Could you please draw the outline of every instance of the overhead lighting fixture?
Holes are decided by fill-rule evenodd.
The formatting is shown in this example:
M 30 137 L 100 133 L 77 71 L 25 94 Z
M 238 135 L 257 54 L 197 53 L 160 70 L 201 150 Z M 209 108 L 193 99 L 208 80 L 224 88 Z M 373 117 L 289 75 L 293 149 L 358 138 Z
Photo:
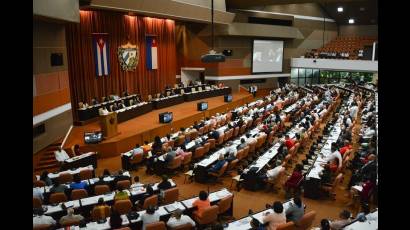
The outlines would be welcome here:
M 337 10 L 339 12 L 343 12 L 343 7 L 338 7 Z
M 354 24 L 355 20 L 354 22 L 354 19 L 350 19 L 348 20 L 349 24 Z
M 360 11 L 365 11 L 365 8 L 364 7 L 360 7 Z

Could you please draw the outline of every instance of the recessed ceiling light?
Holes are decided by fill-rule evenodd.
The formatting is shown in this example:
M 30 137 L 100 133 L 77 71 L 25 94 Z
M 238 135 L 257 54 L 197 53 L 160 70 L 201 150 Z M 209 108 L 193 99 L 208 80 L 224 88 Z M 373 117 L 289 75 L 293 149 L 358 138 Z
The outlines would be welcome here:
M 337 10 L 339 12 L 343 12 L 343 7 L 338 7 Z
M 365 11 L 365 8 L 364 7 L 360 7 L 360 11 Z
M 354 19 L 350 19 L 348 20 L 349 24 L 354 24 Z

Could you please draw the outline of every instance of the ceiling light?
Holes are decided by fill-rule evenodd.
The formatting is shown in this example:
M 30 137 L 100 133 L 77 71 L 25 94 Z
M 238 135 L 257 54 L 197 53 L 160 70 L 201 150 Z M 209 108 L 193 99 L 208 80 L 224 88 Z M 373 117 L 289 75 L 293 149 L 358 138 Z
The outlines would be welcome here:
M 349 24 L 354 24 L 354 19 L 349 19 L 348 23 L 349 21 Z
M 360 11 L 365 11 L 365 8 L 364 7 L 360 7 Z
M 339 12 L 343 12 L 343 7 L 338 7 L 337 10 Z

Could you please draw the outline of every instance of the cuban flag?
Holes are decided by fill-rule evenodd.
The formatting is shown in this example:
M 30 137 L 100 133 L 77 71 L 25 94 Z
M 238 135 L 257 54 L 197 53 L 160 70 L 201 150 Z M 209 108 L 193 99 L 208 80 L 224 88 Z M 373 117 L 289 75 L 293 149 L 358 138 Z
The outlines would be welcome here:
M 147 62 L 146 60 L 147 66 L 147 68 L 150 70 L 158 69 L 157 47 L 157 40 L 155 37 L 151 36 L 147 36 L 146 39 L 146 54 Z
M 107 37 L 102 34 L 95 34 L 93 40 L 94 51 L 95 61 L 96 75 L 99 76 L 108 76 L 110 70 L 109 61 L 109 45 L 107 39 Z

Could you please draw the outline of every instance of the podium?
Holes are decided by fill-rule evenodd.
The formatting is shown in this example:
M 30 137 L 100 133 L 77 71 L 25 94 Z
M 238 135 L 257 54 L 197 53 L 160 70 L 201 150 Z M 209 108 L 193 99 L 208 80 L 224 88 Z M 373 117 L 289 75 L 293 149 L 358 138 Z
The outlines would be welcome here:
M 100 115 L 100 120 L 101 126 L 103 133 L 104 137 L 108 139 L 118 134 L 117 127 L 117 113 L 113 112 L 110 113 L 106 115 Z

